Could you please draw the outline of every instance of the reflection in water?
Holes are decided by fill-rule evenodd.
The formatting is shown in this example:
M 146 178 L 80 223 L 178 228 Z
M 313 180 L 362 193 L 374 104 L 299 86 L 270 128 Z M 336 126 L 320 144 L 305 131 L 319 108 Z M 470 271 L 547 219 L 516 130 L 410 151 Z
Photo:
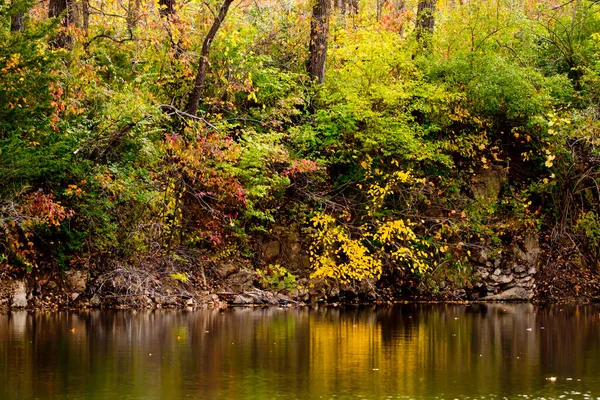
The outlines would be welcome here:
M 32 313 L 18 312 L 0 316 L 0 399 L 122 399 L 255 399 L 288 398 L 475 398 L 531 396 L 549 398 L 600 397 L 600 308 L 596 306 L 560 306 L 537 308 L 531 305 L 474 304 L 465 306 L 447 305 L 408 305 L 389 307 L 298 309 L 235 309 L 223 311 L 204 310 L 191 312 L 173 311 L 124 312 L 98 311 L 70 313 Z M 557 376 L 556 383 L 546 379 Z

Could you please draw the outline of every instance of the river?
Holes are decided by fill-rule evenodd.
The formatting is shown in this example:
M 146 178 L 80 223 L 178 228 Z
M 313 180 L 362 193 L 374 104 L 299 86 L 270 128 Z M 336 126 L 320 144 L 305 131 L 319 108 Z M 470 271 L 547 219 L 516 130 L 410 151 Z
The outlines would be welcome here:
M 503 398 L 600 399 L 600 306 L 537 306 L 527 304 L 409 305 L 320 309 L 238 308 L 223 310 L 172 311 L 91 311 L 47 313 L 14 312 L 0 316 L 0 399 L 372 399 L 474 399 Z

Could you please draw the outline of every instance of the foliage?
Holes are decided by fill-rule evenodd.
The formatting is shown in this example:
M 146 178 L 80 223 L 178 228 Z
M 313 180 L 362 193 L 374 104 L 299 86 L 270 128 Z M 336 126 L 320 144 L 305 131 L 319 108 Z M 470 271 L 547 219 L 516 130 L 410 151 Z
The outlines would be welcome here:
M 0 5 L 0 266 L 18 274 L 48 268 L 131 266 L 159 269 L 212 265 L 235 257 L 240 263 L 263 265 L 257 243 L 278 224 L 304 225 L 303 250 L 309 250 L 312 270 L 294 269 L 283 260 L 258 270 L 262 285 L 288 290 L 304 277 L 342 282 L 398 276 L 415 286 L 440 276 L 455 274 L 468 278 L 482 249 L 496 253 L 526 234 L 544 231 L 548 247 L 561 251 L 574 248 L 593 266 L 598 258 L 600 96 L 600 6 L 594 1 L 519 3 L 491 0 L 437 5 L 435 28 L 424 49 L 416 40 L 415 25 L 416 2 L 406 2 L 402 11 L 387 3 L 376 19 L 376 1 L 361 2 L 359 13 L 332 16 L 325 84 L 315 86 L 305 73 L 311 12 L 307 2 L 244 3 L 231 11 L 213 43 L 198 118 L 191 118 L 185 111 L 203 41 L 219 2 L 178 3 L 171 14 L 160 13 L 155 2 L 91 2 L 94 11 L 85 24 L 77 7 L 73 25 L 66 27 L 46 18 L 45 4 L 19 0 Z M 67 48 L 57 48 L 51 37 L 59 32 L 72 38 Z M 23 31 L 10 32 L 10 19 L 24 13 Z
M 290 290 L 294 288 L 296 284 L 296 277 L 285 268 L 278 264 L 271 264 L 263 269 L 258 269 L 256 272 L 260 282 L 264 287 L 281 290 L 285 289 Z

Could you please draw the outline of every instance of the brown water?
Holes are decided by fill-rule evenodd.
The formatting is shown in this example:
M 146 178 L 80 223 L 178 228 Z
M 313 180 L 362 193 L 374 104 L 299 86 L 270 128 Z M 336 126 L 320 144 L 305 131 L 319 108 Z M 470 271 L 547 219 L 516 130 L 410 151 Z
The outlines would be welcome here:
M 493 305 L 447 306 L 413 305 L 335 309 L 236 309 L 224 311 L 183 311 L 42 313 L 19 312 L 0 316 L 0 399 L 331 399 L 377 399 L 400 398 L 434 399 L 475 398 L 600 398 L 600 306 L 558 306 L 539 308 L 529 305 Z

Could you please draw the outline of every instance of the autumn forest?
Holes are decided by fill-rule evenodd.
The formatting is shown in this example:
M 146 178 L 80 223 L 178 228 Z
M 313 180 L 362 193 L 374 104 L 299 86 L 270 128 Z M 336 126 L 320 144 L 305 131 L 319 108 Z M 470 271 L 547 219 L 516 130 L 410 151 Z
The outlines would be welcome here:
M 595 146 L 600 137 L 600 2 L 587 0 L 27 0 L 0 0 L 0 296 L 2 304 L 32 307 L 171 306 L 229 303 L 294 304 L 313 302 L 373 302 L 397 300 L 475 300 L 592 301 L 600 299 L 600 148 Z M 26 291 L 26 301 L 15 299 L 17 291 Z

